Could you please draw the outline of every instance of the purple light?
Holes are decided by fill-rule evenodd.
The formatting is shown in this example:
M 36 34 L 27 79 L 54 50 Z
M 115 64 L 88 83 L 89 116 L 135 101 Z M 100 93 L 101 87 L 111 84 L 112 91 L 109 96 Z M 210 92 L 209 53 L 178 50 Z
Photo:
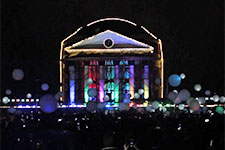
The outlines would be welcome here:
M 104 87 L 103 89 L 104 85 L 104 81 L 102 76 L 103 74 L 103 66 L 100 66 L 100 81 L 99 85 L 100 83 L 99 90 L 99 100 L 100 102 L 104 102 Z

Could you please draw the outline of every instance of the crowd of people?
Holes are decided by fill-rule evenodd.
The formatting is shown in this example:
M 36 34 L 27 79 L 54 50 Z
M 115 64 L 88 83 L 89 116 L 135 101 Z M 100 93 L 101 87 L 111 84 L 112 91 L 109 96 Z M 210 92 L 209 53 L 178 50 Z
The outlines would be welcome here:
M 8 110 L 1 110 L 1 146 L 2 150 L 102 150 L 155 150 L 164 150 L 168 149 L 177 150 L 222 150 L 224 147 L 224 115 L 219 114 L 210 109 L 207 113 L 190 113 L 173 109 L 166 114 L 158 110 L 155 112 L 149 112 L 143 109 L 138 111 L 132 108 L 128 111 L 120 111 L 108 108 L 100 111 L 100 110 L 90 112 L 83 108 L 66 108 L 57 110 L 53 113 L 47 114 L 38 109 L 23 109 L 21 114 L 11 114 L 6 111 Z

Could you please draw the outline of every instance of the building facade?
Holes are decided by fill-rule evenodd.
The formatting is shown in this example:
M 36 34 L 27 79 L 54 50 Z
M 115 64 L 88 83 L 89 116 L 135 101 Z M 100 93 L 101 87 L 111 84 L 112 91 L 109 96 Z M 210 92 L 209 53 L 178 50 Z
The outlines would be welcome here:
M 80 28 L 61 42 L 60 59 L 60 82 L 61 84 L 60 91 L 63 92 L 63 96 L 61 100 L 70 104 L 85 104 L 91 101 L 106 102 L 116 106 L 119 102 L 142 101 L 148 101 L 152 98 L 163 98 L 163 56 L 161 40 L 156 37 L 150 32 L 142 26 L 139 26 L 134 23 L 124 19 L 114 18 L 107 18 L 95 21 Z

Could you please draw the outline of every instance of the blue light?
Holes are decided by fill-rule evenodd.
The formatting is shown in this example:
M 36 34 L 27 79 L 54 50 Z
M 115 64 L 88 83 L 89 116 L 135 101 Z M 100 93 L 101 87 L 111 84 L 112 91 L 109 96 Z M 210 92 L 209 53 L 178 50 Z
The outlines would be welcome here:
M 70 80 L 70 102 L 71 104 L 75 104 L 75 80 L 71 79 L 73 80 Z
M 112 107 L 108 104 L 105 106 L 108 108 Z
M 62 105 L 62 108 L 66 108 L 67 106 L 66 105 Z

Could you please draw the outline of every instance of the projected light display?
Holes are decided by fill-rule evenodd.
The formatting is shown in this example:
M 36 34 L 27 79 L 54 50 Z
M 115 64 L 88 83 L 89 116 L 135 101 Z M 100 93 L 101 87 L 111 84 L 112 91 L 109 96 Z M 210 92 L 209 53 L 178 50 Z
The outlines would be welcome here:
M 89 101 L 101 102 L 105 102 L 109 105 L 118 105 L 125 100 L 133 101 L 134 100 L 148 100 L 151 98 L 163 98 L 163 59 L 161 41 L 143 27 L 137 27 L 135 24 L 123 19 L 115 18 L 107 18 L 88 24 L 86 28 L 80 28 L 74 33 L 64 40 L 62 42 L 60 56 L 60 80 L 61 84 L 60 91 L 64 93 L 64 95 L 61 100 L 75 105 L 80 104 L 86 105 Z M 140 30 L 140 33 L 144 33 L 146 37 L 150 37 L 147 41 L 141 38 L 129 37 L 130 32 L 125 33 L 117 24 L 121 24 L 129 26 L 130 30 Z M 98 32 L 93 33 L 92 30 L 95 26 L 103 29 Z M 105 23 L 115 23 L 115 26 L 109 26 L 107 29 Z M 139 89 L 143 89 L 143 93 L 139 96 L 134 96 L 138 94 Z M 76 39 L 77 33 L 81 38 L 83 34 L 85 38 Z M 158 79 L 159 83 L 154 83 L 155 79 Z

